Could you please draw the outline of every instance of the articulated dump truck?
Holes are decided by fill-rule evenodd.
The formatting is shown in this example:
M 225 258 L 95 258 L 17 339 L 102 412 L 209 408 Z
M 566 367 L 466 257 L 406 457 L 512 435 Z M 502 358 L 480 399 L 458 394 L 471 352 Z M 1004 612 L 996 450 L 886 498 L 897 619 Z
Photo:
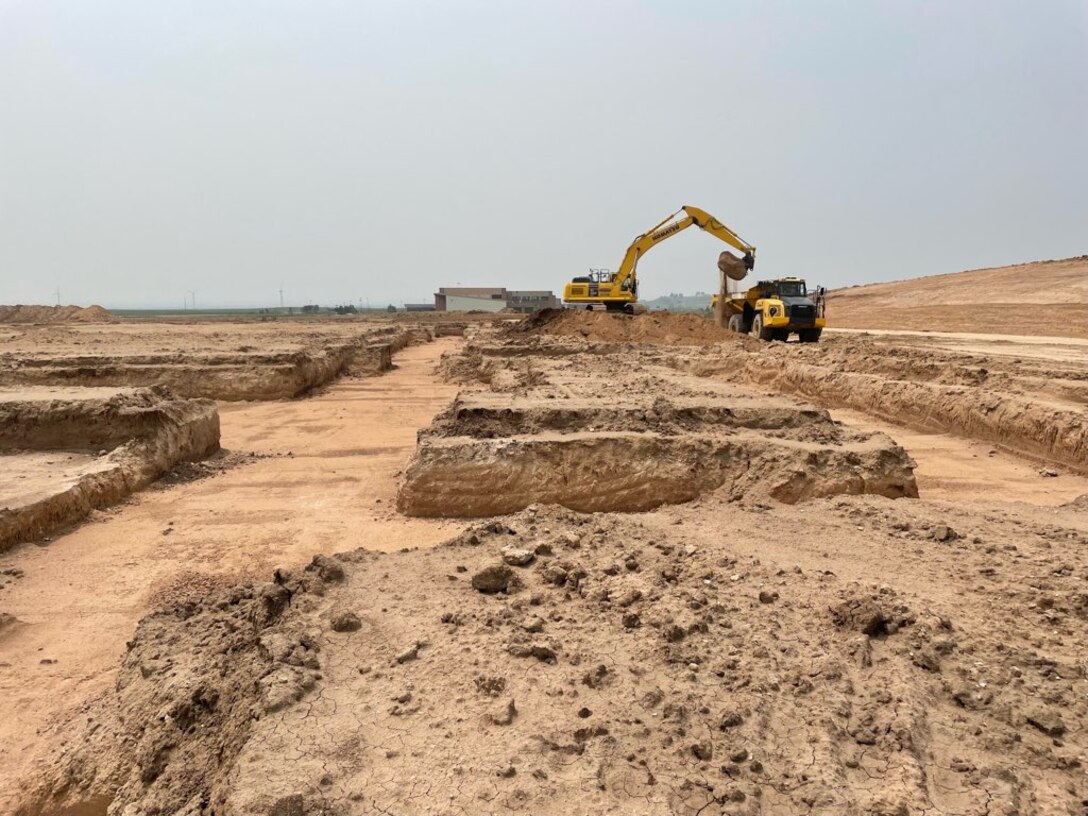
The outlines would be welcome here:
M 825 291 L 821 286 L 809 293 L 803 278 L 788 277 L 769 281 L 761 281 L 744 292 L 728 294 L 722 305 L 725 325 L 732 331 L 752 334 L 762 340 L 786 341 L 795 332 L 802 343 L 818 342 L 825 324 Z M 719 305 L 719 294 L 712 295 L 712 308 L 716 311 Z

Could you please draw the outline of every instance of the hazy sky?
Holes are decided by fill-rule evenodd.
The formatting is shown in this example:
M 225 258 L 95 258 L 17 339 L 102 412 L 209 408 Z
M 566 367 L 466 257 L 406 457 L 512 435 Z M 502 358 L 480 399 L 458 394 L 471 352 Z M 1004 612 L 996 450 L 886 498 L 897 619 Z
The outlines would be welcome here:
M 760 276 L 803 275 L 814 283 L 837 285 L 1088 253 L 1088 2 L 939 0 L 927 2 L 858 2 L 685 0 L 681 2 L 563 2 L 173 0 L 0 0 L 0 303 L 56 301 L 113 305 L 181 305 L 186 290 L 196 290 L 198 304 L 274 304 L 282 281 L 288 303 L 426 300 L 443 283 L 555 289 L 590 267 L 616 267 L 629 240 L 684 203 L 706 208 L 757 246 Z M 655 249 L 640 266 L 643 297 L 713 288 L 720 242 L 693 228 Z

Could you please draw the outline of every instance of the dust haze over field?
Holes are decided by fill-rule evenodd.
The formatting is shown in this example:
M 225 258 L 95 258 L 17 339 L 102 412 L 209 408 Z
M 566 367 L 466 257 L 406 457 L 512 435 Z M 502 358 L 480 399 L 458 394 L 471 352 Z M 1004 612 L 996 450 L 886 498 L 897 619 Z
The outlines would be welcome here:
M 0 303 L 63 303 L 179 307 L 192 290 L 199 305 L 273 305 L 283 284 L 288 304 L 425 301 L 441 284 L 552 288 L 592 267 L 614 268 L 631 238 L 685 203 L 705 207 L 759 248 L 759 270 L 771 276 L 795 274 L 830 287 L 1082 253 L 1088 213 L 1088 117 L 1088 22 L 1083 4 L 1068 0 L 1033 5 L 985 0 L 916 6 L 893 4 L 642 3 L 329 2 L 301 5 L 98 2 L 92 5 L 52 0 L 0 5 L 1 188 Z M 644 296 L 714 289 L 713 242 L 693 234 L 656 249 L 644 262 Z
M 380 814 L 645 814 L 649 816 L 1085 816 L 1088 785 L 1088 221 L 1088 21 L 1082 4 L 757 4 L 495 3 L 79 4 L 48 1 L 0 6 L 0 548 L 0 814 L 8 816 L 376 816 Z M 555 289 L 590 267 L 614 267 L 632 236 L 683 203 L 703 204 L 760 247 L 753 282 L 795 274 L 831 293 L 806 302 L 794 280 L 729 303 L 732 331 L 701 314 L 638 313 L 631 286 L 620 303 L 534 312 L 266 309 L 203 315 L 179 305 L 313 303 L 425 301 L 443 284 Z M 716 289 L 718 246 L 693 229 L 642 261 L 639 295 Z M 123 305 L 173 306 L 172 313 L 132 314 Z

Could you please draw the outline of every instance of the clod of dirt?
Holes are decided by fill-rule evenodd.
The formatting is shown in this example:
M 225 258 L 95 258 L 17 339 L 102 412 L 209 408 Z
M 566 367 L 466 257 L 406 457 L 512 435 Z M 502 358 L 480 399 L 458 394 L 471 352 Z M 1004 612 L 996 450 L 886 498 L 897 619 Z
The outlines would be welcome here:
M 490 594 L 509 591 L 515 585 L 517 580 L 514 572 L 507 565 L 491 565 L 475 573 L 471 580 L 472 587 L 480 592 Z
M 884 611 L 875 601 L 867 598 L 851 598 L 834 607 L 831 611 L 832 618 L 836 625 L 840 627 L 860 632 L 870 637 L 874 637 L 884 634 L 889 620 Z
M 502 548 L 501 553 L 503 560 L 507 565 L 521 567 L 529 565 L 535 558 L 535 553 L 531 550 L 526 549 L 513 546 L 507 546 Z
M 713 757 L 713 744 L 708 740 L 704 740 L 692 744 L 690 748 L 693 755 L 698 759 L 702 761 L 710 761 Z
M 947 525 L 937 525 L 931 532 L 931 538 L 936 541 L 941 542 L 949 542 L 961 538 L 961 535 Z
M 489 721 L 493 724 L 503 726 L 510 725 L 518 714 L 514 699 L 510 698 L 505 702 L 492 710 L 489 715 Z
M 15 616 L 9 613 L 4 613 L 0 612 L 0 635 L 5 634 L 21 626 L 26 624 Z
M 1049 736 L 1056 738 L 1061 737 L 1066 731 L 1066 727 L 1059 713 L 1049 708 L 1037 707 L 1028 713 L 1026 718 L 1028 723 Z
M 344 568 L 341 563 L 334 559 L 324 555 L 316 555 L 306 570 L 316 572 L 323 582 L 336 582 L 344 579 L 345 575 Z
M 400 664 L 406 663 L 417 659 L 419 654 L 419 650 L 426 644 L 422 641 L 418 641 L 399 653 L 395 657 L 395 663 Z
M 359 630 L 362 625 L 360 618 L 354 612 L 346 611 L 334 615 L 331 621 L 331 627 L 334 632 L 353 632 Z

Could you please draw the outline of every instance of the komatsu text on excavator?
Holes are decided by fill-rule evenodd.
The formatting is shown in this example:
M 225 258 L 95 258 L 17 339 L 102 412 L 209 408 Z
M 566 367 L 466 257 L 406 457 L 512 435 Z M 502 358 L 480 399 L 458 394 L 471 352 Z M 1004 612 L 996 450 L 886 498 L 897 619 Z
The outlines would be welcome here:
M 741 280 L 754 265 L 755 248 L 710 214 L 695 207 L 686 205 L 632 241 L 618 269 L 615 273 L 592 271 L 589 276 L 575 278 L 565 286 L 563 299 L 566 304 L 613 311 L 622 311 L 632 314 L 645 310 L 638 302 L 637 266 L 641 257 L 659 243 L 693 225 L 697 226 L 744 253 L 743 259 L 738 259 L 735 268 L 726 273 L 734 279 Z

